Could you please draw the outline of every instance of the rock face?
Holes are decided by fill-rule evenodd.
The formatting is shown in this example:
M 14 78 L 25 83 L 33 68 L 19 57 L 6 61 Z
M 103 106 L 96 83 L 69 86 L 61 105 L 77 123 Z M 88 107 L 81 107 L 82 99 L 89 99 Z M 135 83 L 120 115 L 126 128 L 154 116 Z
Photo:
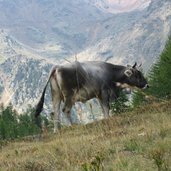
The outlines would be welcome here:
M 136 61 L 143 63 L 145 70 L 149 69 L 151 65 L 158 57 L 163 48 L 168 36 L 171 32 L 171 1 L 161 1 L 152 1 L 148 7 L 143 10 L 139 11 L 135 11 L 127 13 L 121 13 L 113 16 L 107 19 L 102 22 L 96 23 L 94 27 L 94 33 L 91 35 L 98 35 L 92 42 L 90 46 L 77 55 L 79 59 L 85 60 L 88 55 L 88 59 L 95 60 L 107 60 L 114 63 L 122 63 L 124 64 Z
M 78 60 L 99 60 L 122 64 L 133 63 L 136 61 L 142 64 L 146 72 L 149 68 L 155 62 L 163 48 L 168 36 L 171 32 L 171 0 L 144 0 L 140 1 L 136 0 L 134 4 L 129 4 L 129 1 L 124 1 L 128 4 L 123 8 L 124 5 L 122 0 L 120 5 L 116 1 L 108 0 L 38 0 L 34 1 L 26 0 L 0 0 L 0 65 L 0 101 L 6 104 L 10 102 L 19 110 L 27 108 L 28 104 L 34 105 L 41 93 L 49 72 L 52 65 L 64 63 L 66 58 L 71 61 L 75 60 L 75 54 Z M 48 109 L 50 97 L 47 97 L 46 106 Z
M 0 65 L 1 67 L 1 73 L 3 85 L 5 84 L 4 91 L 2 94 L 2 101 L 6 104 L 9 102 L 11 102 L 19 112 L 27 108 L 30 103 L 31 105 L 37 103 L 38 99 L 47 80 L 48 74 L 52 66 L 53 65 L 46 62 L 48 61 L 42 60 L 38 60 L 26 58 L 26 57 L 21 55 L 19 56 L 13 56 L 13 58 L 8 58 L 5 62 Z
M 14 36 L 17 40 L 37 51 L 43 56 L 46 57 L 56 58 L 67 57 L 72 54 L 76 54 L 82 50 L 86 46 L 89 35 L 90 30 L 89 25 L 91 25 L 98 20 L 100 20 L 108 17 L 111 14 L 105 14 L 87 0 L 37 0 L 33 1 L 27 0 L 19 1 L 21 0 L 16 0 L 12 1 L 8 0 L 2 0 L 0 3 L 0 26 L 8 31 L 10 35 Z
M 135 10 L 141 10 L 147 7 L 151 1 L 152 0 L 139 0 L 141 1 L 133 0 L 129 1 L 131 0 L 90 0 L 90 3 L 94 4 L 96 7 L 105 12 L 110 13 L 116 14 L 118 13 L 129 12 Z

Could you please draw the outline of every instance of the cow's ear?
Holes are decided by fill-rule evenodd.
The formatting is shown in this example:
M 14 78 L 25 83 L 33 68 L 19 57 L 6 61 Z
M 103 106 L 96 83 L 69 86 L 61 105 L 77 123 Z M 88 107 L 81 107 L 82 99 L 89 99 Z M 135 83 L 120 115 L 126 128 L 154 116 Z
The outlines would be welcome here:
M 132 66 L 128 64 L 127 63 L 127 68 L 132 68 Z
M 130 69 L 126 69 L 128 70 L 125 70 L 124 74 L 128 77 L 130 77 L 133 73 Z

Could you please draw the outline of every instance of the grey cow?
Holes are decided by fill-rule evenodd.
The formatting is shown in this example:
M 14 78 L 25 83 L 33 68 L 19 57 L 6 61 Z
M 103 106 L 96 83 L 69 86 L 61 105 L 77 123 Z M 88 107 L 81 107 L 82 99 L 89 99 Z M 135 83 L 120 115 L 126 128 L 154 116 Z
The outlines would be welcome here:
M 131 86 L 135 86 L 142 89 L 147 88 L 148 84 L 142 73 L 136 68 L 136 63 L 132 66 L 127 66 L 127 67 L 119 65 L 114 65 L 110 63 L 103 62 L 97 61 L 88 61 L 86 62 L 75 62 L 67 65 L 59 66 L 55 66 L 50 73 L 49 77 L 45 86 L 42 94 L 37 106 L 35 114 L 36 118 L 40 114 L 43 108 L 44 99 L 46 88 L 49 82 L 51 87 L 52 99 L 54 114 L 54 132 L 56 132 L 60 125 L 60 105 L 62 100 L 64 102 L 64 106 L 62 110 L 67 116 L 70 122 L 72 123 L 70 113 L 72 106 L 75 102 L 79 101 L 81 102 L 85 102 L 90 99 L 94 98 L 98 99 L 101 105 L 104 116 L 106 119 L 109 115 L 109 102 L 116 99 L 118 96 L 118 90 L 120 90 L 123 84 L 127 84 Z

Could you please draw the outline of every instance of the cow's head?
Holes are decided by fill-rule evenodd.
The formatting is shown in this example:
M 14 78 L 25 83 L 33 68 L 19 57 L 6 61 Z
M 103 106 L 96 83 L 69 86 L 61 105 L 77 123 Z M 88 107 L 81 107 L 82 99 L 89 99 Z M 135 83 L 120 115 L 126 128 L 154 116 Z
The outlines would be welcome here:
M 124 74 L 126 77 L 126 81 L 129 85 L 138 87 L 139 88 L 144 89 L 149 87 L 149 86 L 146 79 L 144 77 L 142 73 L 142 72 L 137 69 L 137 63 L 136 63 L 132 66 L 127 66 L 124 72 Z

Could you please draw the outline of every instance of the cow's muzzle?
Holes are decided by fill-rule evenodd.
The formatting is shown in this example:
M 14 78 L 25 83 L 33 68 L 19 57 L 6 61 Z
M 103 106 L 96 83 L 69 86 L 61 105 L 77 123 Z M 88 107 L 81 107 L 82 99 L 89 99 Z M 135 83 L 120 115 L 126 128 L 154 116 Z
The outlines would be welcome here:
M 141 89 L 145 89 L 149 88 L 149 85 L 147 84 Z

